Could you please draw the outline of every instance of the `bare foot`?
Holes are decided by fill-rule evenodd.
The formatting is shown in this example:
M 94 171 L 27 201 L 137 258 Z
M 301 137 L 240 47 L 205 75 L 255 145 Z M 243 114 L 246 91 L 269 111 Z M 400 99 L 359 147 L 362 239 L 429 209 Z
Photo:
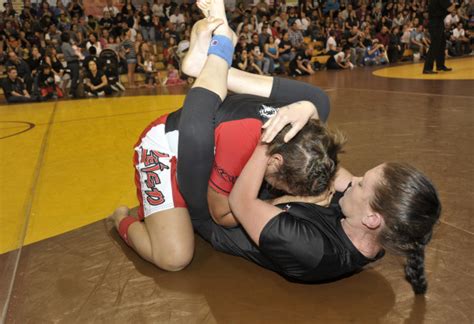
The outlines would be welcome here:
M 113 222 L 116 229 L 118 230 L 120 222 L 126 217 L 129 215 L 129 208 L 125 206 L 119 206 L 113 213 L 113 214 L 108 217 L 108 221 L 109 220 Z
M 207 22 L 206 18 L 195 23 L 191 31 L 190 44 L 189 50 L 183 60 L 182 66 L 182 70 L 186 75 L 194 77 L 198 77 L 201 71 L 204 66 L 207 59 L 207 54 L 209 46 L 212 36 L 212 31 L 206 26 Z M 226 32 L 232 32 L 232 41 L 235 47 L 238 40 L 237 35 L 226 26 Z
M 182 70 L 187 76 L 197 77 L 203 68 L 207 58 L 207 54 L 213 31 L 215 30 L 217 26 L 223 24 L 222 20 L 209 17 L 204 19 L 203 19 L 196 22 L 193 27 L 191 33 L 189 50 L 183 60 L 182 66 Z

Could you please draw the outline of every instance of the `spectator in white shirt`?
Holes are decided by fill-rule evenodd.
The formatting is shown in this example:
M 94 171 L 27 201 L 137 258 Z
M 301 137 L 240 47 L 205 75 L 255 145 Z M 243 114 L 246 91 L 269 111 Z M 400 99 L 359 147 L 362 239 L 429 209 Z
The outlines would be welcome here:
M 466 33 L 463 27 L 462 23 L 458 23 L 456 27 L 452 31 L 451 41 L 452 41 L 457 55 L 469 54 L 471 52 L 470 45 L 470 41 L 468 37 L 466 37 Z
M 457 16 L 457 11 L 455 10 L 445 17 L 444 22 L 446 29 L 449 29 L 451 26 L 456 25 L 459 23 L 460 19 L 458 15 Z
M 329 36 L 326 43 L 326 52 L 335 51 L 337 51 L 337 43 L 335 39 L 335 33 L 332 29 L 329 33 Z
M 114 17 L 120 12 L 118 8 L 113 5 L 113 0 L 107 0 L 107 4 L 106 5 L 103 9 L 103 13 L 105 13 L 107 11 L 109 12 L 111 17 Z

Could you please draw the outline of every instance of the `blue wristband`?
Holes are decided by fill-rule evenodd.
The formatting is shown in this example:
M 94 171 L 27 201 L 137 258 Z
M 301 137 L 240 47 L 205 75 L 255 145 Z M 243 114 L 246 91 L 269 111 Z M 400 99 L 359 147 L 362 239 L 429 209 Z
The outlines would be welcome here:
M 220 35 L 213 35 L 208 51 L 208 55 L 212 54 L 220 57 L 225 60 L 228 64 L 229 68 L 231 67 L 233 58 L 234 48 L 232 41 L 228 37 Z

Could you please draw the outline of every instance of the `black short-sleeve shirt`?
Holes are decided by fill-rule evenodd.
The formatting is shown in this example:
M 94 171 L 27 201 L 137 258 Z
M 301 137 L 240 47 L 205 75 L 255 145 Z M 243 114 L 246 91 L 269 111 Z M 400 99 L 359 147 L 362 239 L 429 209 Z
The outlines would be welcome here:
M 382 257 L 383 253 L 372 259 L 366 257 L 359 252 L 347 236 L 342 228 L 341 221 L 344 217 L 338 205 L 339 198 L 343 195 L 339 192 L 333 199 L 329 208 L 305 203 L 291 203 L 281 206 L 282 212 L 267 223 L 261 233 L 258 248 L 240 227 L 228 229 L 215 225 L 213 231 L 212 244 L 217 250 L 246 258 L 260 265 L 276 272 L 289 279 L 305 282 L 317 282 L 334 280 L 361 270 L 365 265 Z
M 104 75 L 102 71 L 98 70 L 95 76 L 89 71 L 86 72 L 86 76 L 94 86 L 97 86 L 101 84 L 102 82 L 102 76 Z

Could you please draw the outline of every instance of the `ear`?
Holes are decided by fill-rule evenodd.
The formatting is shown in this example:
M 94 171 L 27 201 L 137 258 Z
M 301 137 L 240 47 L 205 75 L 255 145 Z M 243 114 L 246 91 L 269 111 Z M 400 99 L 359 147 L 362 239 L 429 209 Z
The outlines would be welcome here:
M 275 168 L 273 169 L 278 170 L 284 162 L 283 156 L 280 154 L 274 154 L 272 155 L 271 155 L 268 161 L 268 166 L 271 168 Z
M 372 229 L 376 229 L 382 225 L 383 220 L 382 216 L 378 213 L 374 212 L 371 212 L 371 213 L 367 215 L 362 218 L 362 222 L 367 228 Z

